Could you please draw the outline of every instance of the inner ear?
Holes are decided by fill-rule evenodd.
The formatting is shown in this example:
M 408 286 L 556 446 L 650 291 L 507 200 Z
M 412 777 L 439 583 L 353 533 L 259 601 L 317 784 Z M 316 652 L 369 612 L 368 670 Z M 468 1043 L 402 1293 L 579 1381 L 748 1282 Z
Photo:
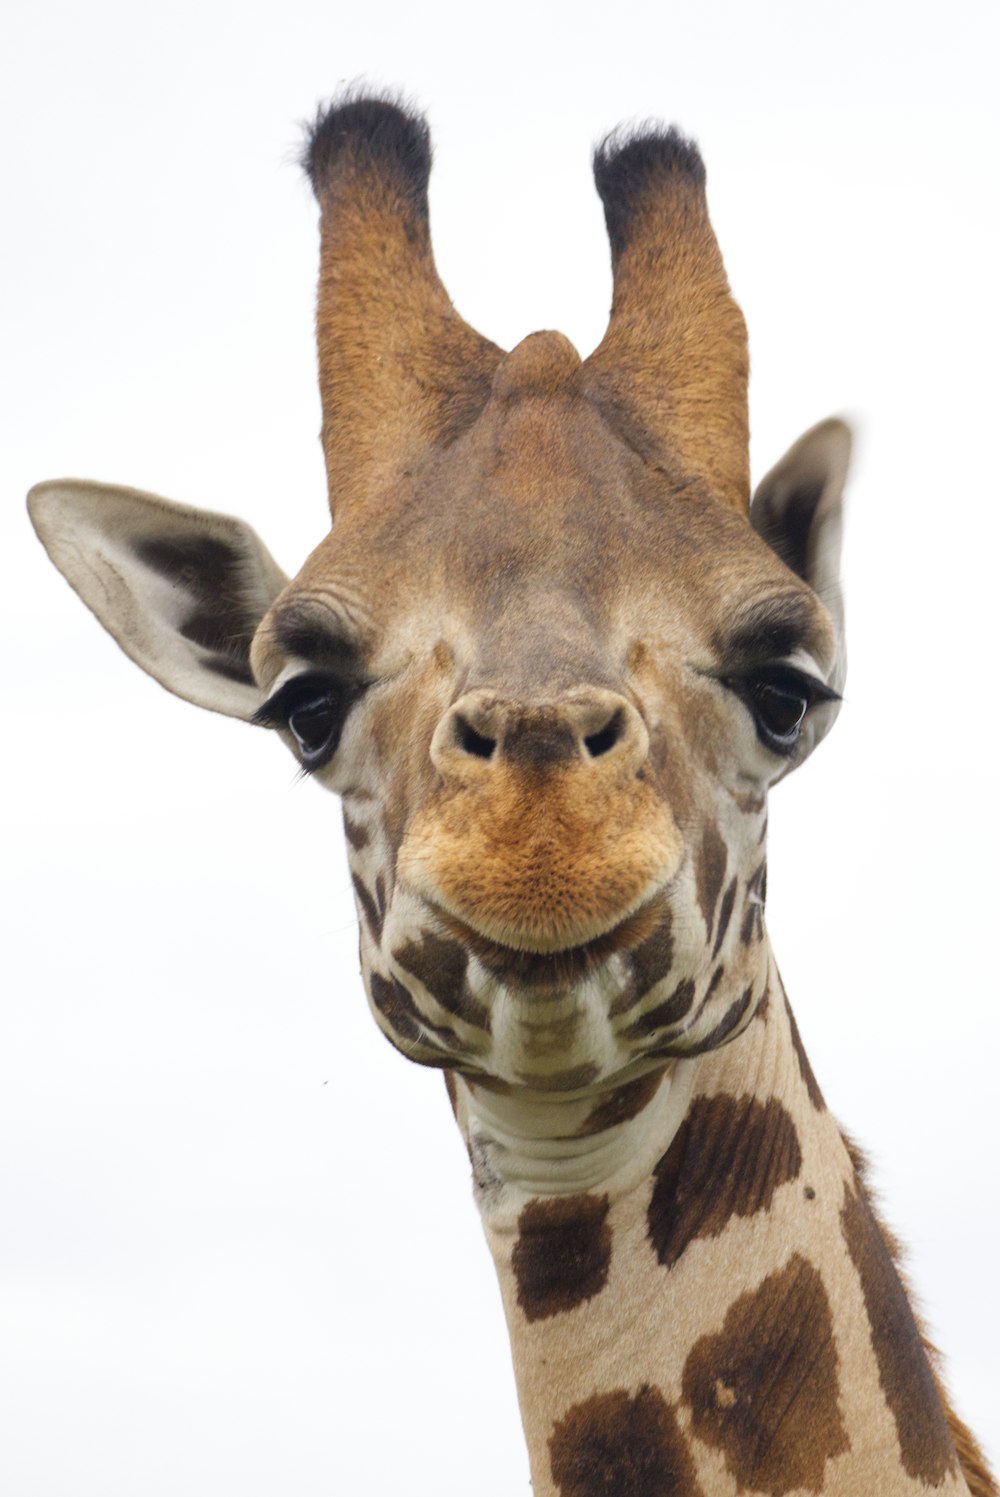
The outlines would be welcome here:
M 249 646 L 259 622 L 252 588 L 247 586 L 247 568 L 242 554 L 231 543 L 201 534 L 164 534 L 136 538 L 134 545 L 135 558 L 145 567 L 171 584 L 186 600 L 185 616 L 177 624 L 179 635 L 204 650 L 201 661 L 205 669 L 233 681 L 253 687 L 255 681 L 249 665 Z
M 817 425 L 800 438 L 759 484 L 751 502 L 750 517 L 754 529 L 777 555 L 796 574 L 813 588 L 830 613 L 838 638 L 839 661 L 830 684 L 840 691 L 845 673 L 843 607 L 840 579 L 842 500 L 851 449 L 851 431 L 843 421 L 833 418 Z
M 753 497 L 750 514 L 754 529 L 791 570 L 820 592 L 818 584 L 829 584 L 831 572 L 839 578 L 840 527 L 843 495 L 851 449 L 851 433 L 845 422 L 834 418 L 819 424 L 803 435 L 761 481 Z
M 172 692 L 198 705 L 249 721 L 261 703 L 249 663 L 250 646 L 260 622 L 287 580 L 254 531 L 238 519 L 173 503 L 132 489 L 68 480 L 39 485 L 28 498 L 32 521 L 55 564 L 131 659 Z
M 817 511 L 825 489 L 825 481 L 821 475 L 802 475 L 802 481 L 789 487 L 779 502 L 755 504 L 752 514 L 753 523 L 759 534 L 786 565 L 801 578 L 807 579 L 810 571 L 810 543 Z

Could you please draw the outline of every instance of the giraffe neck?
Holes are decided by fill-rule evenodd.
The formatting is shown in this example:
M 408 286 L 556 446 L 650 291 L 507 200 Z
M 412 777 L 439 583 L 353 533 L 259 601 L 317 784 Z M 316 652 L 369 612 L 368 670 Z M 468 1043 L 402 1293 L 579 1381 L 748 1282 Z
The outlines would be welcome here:
M 536 1497 L 712 1497 L 743 1492 L 869 1494 L 966 1491 L 935 1379 L 907 1300 L 840 1131 L 822 1101 L 773 964 L 765 997 L 747 1031 L 729 1046 L 656 1075 L 639 1076 L 604 1097 L 552 1099 L 506 1094 L 458 1079 L 453 1100 L 470 1149 L 487 1239 L 496 1263 L 508 1324 Z

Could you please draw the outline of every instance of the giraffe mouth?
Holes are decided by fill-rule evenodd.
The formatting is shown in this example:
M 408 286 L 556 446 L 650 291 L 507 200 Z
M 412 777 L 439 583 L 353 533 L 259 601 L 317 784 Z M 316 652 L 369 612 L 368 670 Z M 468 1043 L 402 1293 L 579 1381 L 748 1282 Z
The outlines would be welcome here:
M 439 906 L 434 906 L 434 913 L 451 935 L 470 951 L 494 977 L 506 984 L 538 988 L 566 987 L 578 983 L 618 952 L 631 949 L 645 941 L 653 932 L 663 917 L 666 901 L 663 891 L 659 892 L 613 927 L 587 942 L 554 951 L 532 951 L 506 945 L 484 935 Z

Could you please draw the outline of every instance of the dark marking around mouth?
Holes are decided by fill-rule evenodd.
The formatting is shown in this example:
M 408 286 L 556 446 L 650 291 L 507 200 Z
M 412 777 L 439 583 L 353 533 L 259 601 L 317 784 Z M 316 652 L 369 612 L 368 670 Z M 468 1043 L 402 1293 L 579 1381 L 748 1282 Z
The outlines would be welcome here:
M 667 906 L 663 912 L 653 932 L 627 955 L 631 973 L 631 979 L 625 991 L 612 1005 L 611 1014 L 615 1016 L 625 1012 L 668 976 L 673 963 L 674 947 L 671 912 Z
M 663 921 L 669 930 L 669 919 L 662 900 L 656 897 L 604 933 L 577 946 L 550 952 L 521 949 L 500 944 L 484 936 L 444 910 L 436 909 L 437 916 L 463 947 L 467 948 L 498 981 L 528 987 L 558 987 L 574 985 L 618 952 L 640 947 Z
M 457 942 L 426 931 L 418 941 L 411 941 L 394 953 L 395 961 L 424 986 L 441 1008 L 468 1023 L 489 1032 L 491 1023 L 489 1010 L 469 993 L 467 982 L 468 952 Z
M 638 1018 L 625 1032 L 625 1037 L 631 1039 L 640 1037 L 681 1022 L 689 1013 L 695 997 L 695 983 L 690 979 L 686 979 L 678 985 L 667 999 Z
M 454 1065 L 456 1056 L 467 1051 L 468 1047 L 461 1044 L 454 1030 L 447 1026 L 434 1023 L 421 1012 L 405 986 L 395 978 L 387 979 L 372 969 L 366 976 L 375 1008 L 398 1036 L 405 1040 L 419 1041 L 437 1049 L 445 1046 L 450 1054 L 441 1063 Z

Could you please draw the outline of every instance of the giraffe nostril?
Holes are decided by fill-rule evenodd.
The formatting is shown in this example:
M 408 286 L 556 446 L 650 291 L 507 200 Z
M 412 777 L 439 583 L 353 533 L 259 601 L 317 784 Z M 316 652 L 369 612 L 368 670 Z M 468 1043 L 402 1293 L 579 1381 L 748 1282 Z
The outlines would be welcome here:
M 620 710 L 616 710 L 605 726 L 596 732 L 585 737 L 583 741 L 586 749 L 591 758 L 597 758 L 609 752 L 622 738 L 624 731 L 624 716 Z
M 455 728 L 455 742 L 465 753 L 487 760 L 491 758 L 496 748 L 497 740 L 478 733 L 467 720 L 460 715 L 456 715 L 454 720 Z

